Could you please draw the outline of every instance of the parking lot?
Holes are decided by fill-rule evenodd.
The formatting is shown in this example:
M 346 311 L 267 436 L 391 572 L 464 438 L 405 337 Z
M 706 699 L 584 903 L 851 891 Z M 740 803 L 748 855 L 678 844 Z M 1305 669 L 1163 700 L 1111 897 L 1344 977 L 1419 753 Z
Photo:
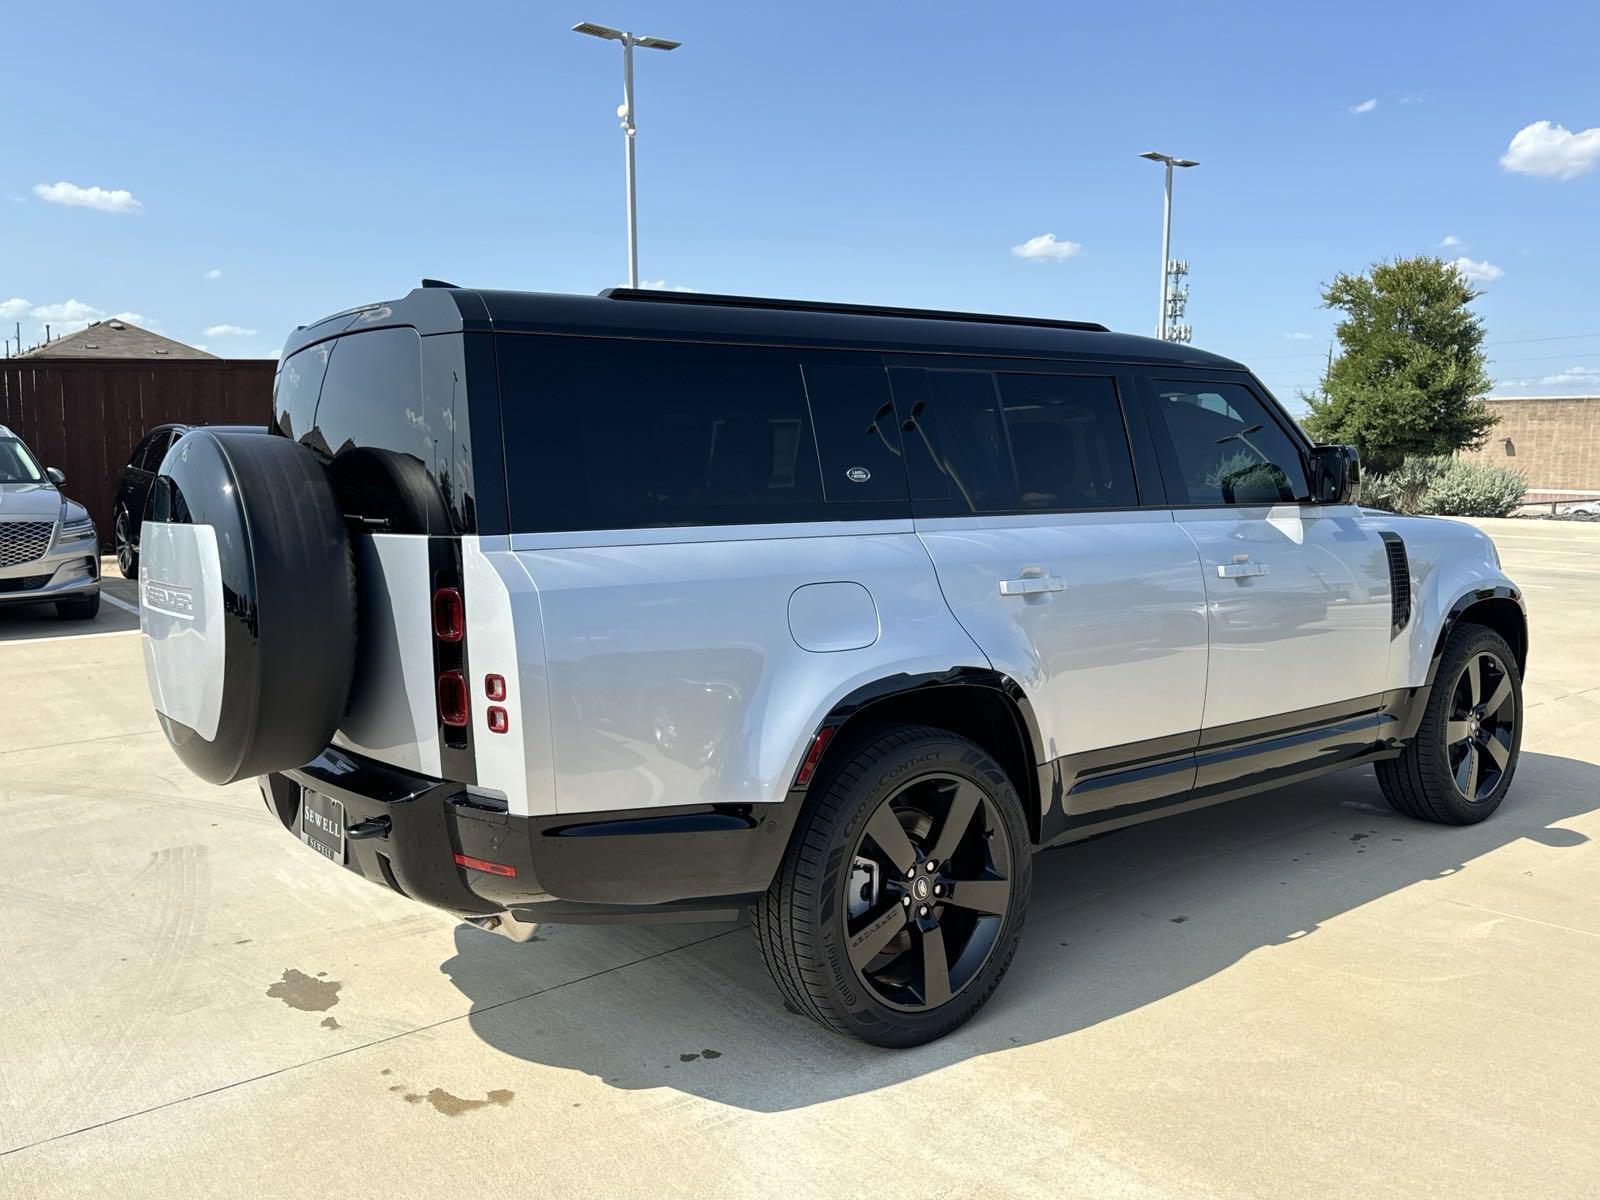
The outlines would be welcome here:
M 1490 520 L 1507 571 L 1526 587 L 1532 625 L 1524 755 L 1507 805 L 1484 825 L 1454 830 L 1407 821 L 1387 809 L 1367 768 L 1042 855 L 1023 949 L 1004 988 L 973 1022 L 943 1042 L 900 1053 L 839 1040 L 786 1010 L 743 926 L 549 927 L 517 946 L 328 868 L 265 813 L 253 782 L 211 789 L 170 754 L 146 699 L 132 584 L 111 576 L 100 618 L 88 624 L 0 609 L 0 1196 L 13 1197 L 280 1195 L 754 1196 L 779 1179 L 785 1196 L 1594 1196 L 1600 1183 L 1600 525 Z

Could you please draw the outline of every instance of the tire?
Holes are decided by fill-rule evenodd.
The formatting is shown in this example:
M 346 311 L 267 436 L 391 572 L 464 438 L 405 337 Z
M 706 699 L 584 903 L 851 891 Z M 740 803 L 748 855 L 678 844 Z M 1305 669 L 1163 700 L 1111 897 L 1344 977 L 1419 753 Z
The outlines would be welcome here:
M 283 437 L 195 429 L 174 443 L 153 483 L 142 529 L 141 621 L 152 696 L 163 730 L 180 759 L 198 776 L 217 785 L 303 765 L 328 746 L 344 712 L 353 679 L 356 648 L 356 587 L 351 546 L 324 469 L 312 451 Z
M 114 543 L 120 573 L 127 579 L 137 579 L 139 558 L 137 550 L 133 546 L 131 530 L 132 520 L 125 506 L 119 506 L 114 517 Z
M 841 748 L 816 781 L 776 878 L 756 907 L 754 931 L 767 966 L 789 1006 L 831 1030 L 886 1047 L 909 1047 L 945 1036 L 982 1008 L 1008 970 L 1021 936 L 1031 880 L 1031 844 L 1025 815 L 1015 787 L 1000 766 L 976 744 L 944 730 L 892 725 Z M 951 855 L 941 864 L 933 852 Z
M 100 608 L 100 596 L 98 591 L 91 595 L 59 600 L 54 603 L 59 618 L 71 620 L 90 620 L 96 617 Z
M 1520 751 L 1523 711 L 1520 673 L 1512 649 L 1499 634 L 1483 626 L 1463 623 L 1449 634 L 1417 733 L 1399 757 L 1375 764 L 1379 785 L 1392 808 L 1406 816 L 1438 823 L 1462 825 L 1483 821 L 1499 807 L 1512 781 Z

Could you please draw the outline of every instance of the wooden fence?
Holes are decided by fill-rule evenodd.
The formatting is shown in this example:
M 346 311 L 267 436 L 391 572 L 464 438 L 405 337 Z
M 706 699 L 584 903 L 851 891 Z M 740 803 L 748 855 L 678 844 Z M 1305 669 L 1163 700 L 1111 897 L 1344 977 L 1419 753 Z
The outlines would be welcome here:
M 103 547 L 110 548 L 116 481 L 134 446 L 150 428 L 163 423 L 265 425 L 269 421 L 274 360 L 133 360 L 0 358 L 0 422 L 24 440 L 43 464 L 60 468 L 68 476 L 63 492 L 86 506 L 95 519 Z

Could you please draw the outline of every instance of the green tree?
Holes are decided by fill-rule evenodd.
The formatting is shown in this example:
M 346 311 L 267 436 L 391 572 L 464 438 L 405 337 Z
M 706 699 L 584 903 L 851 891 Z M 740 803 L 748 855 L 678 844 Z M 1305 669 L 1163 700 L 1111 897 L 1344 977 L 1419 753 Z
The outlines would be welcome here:
M 1340 346 L 1316 391 L 1301 394 L 1310 411 L 1304 427 L 1318 441 L 1356 444 L 1369 469 L 1390 472 L 1409 456 L 1447 454 L 1481 445 L 1496 419 L 1479 400 L 1493 384 L 1485 370 L 1483 320 L 1468 307 L 1481 293 L 1473 289 L 1450 262 L 1430 255 L 1377 263 L 1364 275 L 1339 274 L 1322 292 L 1324 306 L 1345 314 L 1335 330 Z

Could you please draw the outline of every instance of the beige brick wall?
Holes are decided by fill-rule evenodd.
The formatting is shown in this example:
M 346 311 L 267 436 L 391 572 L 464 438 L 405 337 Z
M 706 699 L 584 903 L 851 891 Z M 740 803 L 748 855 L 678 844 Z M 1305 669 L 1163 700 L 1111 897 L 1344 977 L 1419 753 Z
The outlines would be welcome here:
M 1527 475 L 1530 491 L 1553 490 L 1592 491 L 1600 495 L 1600 396 L 1571 397 L 1489 398 L 1485 404 L 1500 418 L 1480 450 L 1461 453 L 1464 458 L 1516 469 Z

